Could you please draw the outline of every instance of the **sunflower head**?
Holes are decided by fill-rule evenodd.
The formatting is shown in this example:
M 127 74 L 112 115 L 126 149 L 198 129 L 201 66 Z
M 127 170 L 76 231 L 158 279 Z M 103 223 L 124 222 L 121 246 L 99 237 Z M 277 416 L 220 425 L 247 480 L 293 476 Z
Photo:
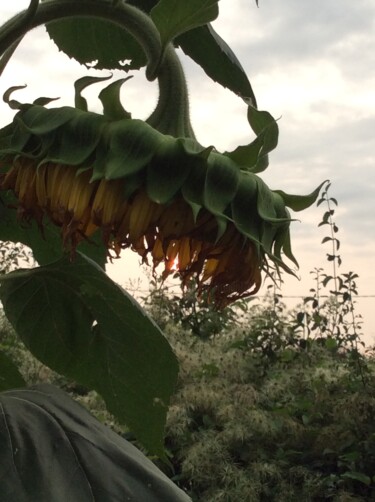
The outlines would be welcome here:
M 231 152 L 220 153 L 212 147 L 205 148 L 192 138 L 178 138 L 162 133 L 144 121 L 133 119 L 121 106 L 118 99 L 119 83 L 113 83 L 101 95 L 104 115 L 89 112 L 79 95 L 84 85 L 77 85 L 76 107 L 46 108 L 47 100 L 38 100 L 32 104 L 22 104 L 10 100 L 10 91 L 4 99 L 19 110 L 11 124 L 0 131 L 1 190 L 11 190 L 17 198 L 17 211 L 21 219 L 35 219 L 41 228 L 46 217 L 60 227 L 64 247 L 73 252 L 79 242 L 99 230 L 110 256 L 119 256 L 122 249 L 130 248 L 155 267 L 164 263 L 164 277 L 177 272 L 185 285 L 193 277 L 197 278 L 200 292 L 207 291 L 210 299 L 220 307 L 238 299 L 256 293 L 260 287 L 262 273 L 269 273 L 270 269 L 293 271 L 284 261 L 284 256 L 297 265 L 291 250 L 289 228 L 291 220 L 287 207 L 297 210 L 303 209 L 313 203 L 321 187 L 308 196 L 296 196 L 268 188 L 257 174 L 267 167 L 268 152 L 277 144 L 278 125 L 269 114 L 249 107 L 249 121 L 257 135 L 254 141 Z

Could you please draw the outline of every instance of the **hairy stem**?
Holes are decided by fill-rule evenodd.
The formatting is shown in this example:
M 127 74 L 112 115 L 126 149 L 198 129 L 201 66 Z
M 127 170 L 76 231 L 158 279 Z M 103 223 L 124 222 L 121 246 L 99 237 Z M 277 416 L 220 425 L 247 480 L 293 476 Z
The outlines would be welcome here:
M 186 137 L 196 139 L 193 130 L 190 120 L 188 93 L 186 81 L 181 63 L 172 45 L 171 43 L 165 50 L 163 61 L 158 70 L 159 94 L 159 100 L 156 108 L 146 122 L 163 133 L 172 135 L 176 137 Z
M 147 121 L 151 125 L 163 133 L 179 137 L 195 138 L 190 121 L 188 95 L 186 81 L 180 61 L 172 45 L 167 46 L 163 54 L 159 33 L 152 20 L 144 13 L 137 8 L 123 2 L 117 2 L 115 6 L 108 2 L 94 2 L 90 0 L 51 0 L 36 7 L 35 0 L 30 3 L 30 8 L 18 14 L 4 24 L 0 30 L 0 55 L 4 54 L 4 65 L 8 62 L 9 57 L 13 52 L 19 42 L 26 33 L 35 27 L 59 20 L 78 17 L 91 18 L 97 18 L 109 21 L 127 30 L 140 44 L 148 59 L 146 77 L 151 81 L 158 77 L 159 89 L 159 100 L 156 108 Z
M 0 55 L 4 53 L 16 42 L 32 29 L 50 22 L 64 19 L 81 17 L 90 18 L 98 18 L 109 21 L 125 29 L 139 42 L 147 57 L 148 61 L 146 75 L 149 80 L 154 80 L 157 76 L 156 71 L 159 65 L 161 56 L 161 44 L 159 32 L 150 18 L 137 8 L 125 3 L 120 3 L 114 7 L 110 2 L 94 2 L 90 0 L 54 0 L 40 4 L 31 17 L 28 14 L 28 10 L 19 13 L 2 26 L 0 33 Z

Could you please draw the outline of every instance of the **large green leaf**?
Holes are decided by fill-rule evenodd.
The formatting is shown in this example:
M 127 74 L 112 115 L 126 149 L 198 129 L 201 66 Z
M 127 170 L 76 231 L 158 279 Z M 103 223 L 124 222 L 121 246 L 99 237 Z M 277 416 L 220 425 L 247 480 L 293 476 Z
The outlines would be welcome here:
M 130 443 L 99 422 L 84 408 L 59 389 L 50 385 L 41 385 L 26 389 L 20 389 L 0 393 L 0 486 L 1 499 L 5 502 L 106 502 L 124 501 L 171 502 L 187 502 L 191 499 L 178 488 L 144 455 Z
M 219 12 L 218 5 L 218 0 L 160 0 L 152 10 L 150 14 L 161 35 L 162 44 L 165 46 L 176 37 L 194 28 L 204 25 L 217 18 Z
M 11 273 L 1 279 L 0 296 L 6 315 L 25 344 L 36 357 L 51 368 L 99 392 L 105 400 L 108 408 L 120 421 L 126 422 L 150 451 L 163 456 L 162 440 L 167 407 L 176 382 L 178 367 L 176 359 L 168 343 L 158 328 L 131 297 L 108 278 L 96 264 L 79 253 L 73 263 L 68 256 L 53 264 L 31 270 L 22 270 Z
M 26 385 L 24 380 L 17 367 L 14 363 L 4 352 L 0 351 L 0 391 L 7 390 L 13 388 L 22 387 Z

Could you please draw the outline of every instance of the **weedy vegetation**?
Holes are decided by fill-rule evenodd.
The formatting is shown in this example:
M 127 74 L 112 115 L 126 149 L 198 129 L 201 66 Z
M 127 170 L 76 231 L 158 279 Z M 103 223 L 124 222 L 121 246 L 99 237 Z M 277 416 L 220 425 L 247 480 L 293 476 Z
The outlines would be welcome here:
M 322 245 L 331 245 L 328 260 L 329 273 L 319 267 L 312 272 L 314 285 L 299 306 L 291 310 L 286 309 L 281 291 L 272 280 L 266 289 L 266 296 L 260 300 L 242 300 L 222 310 L 214 309 L 205 297 L 198 299 L 196 283 L 191 282 L 180 294 L 168 292 L 168 285 L 155 279 L 151 281 L 149 295 L 143 298 L 144 306 L 162 328 L 178 357 L 180 368 L 178 386 L 167 415 L 166 430 L 166 445 L 170 466 L 154 459 L 158 466 L 196 502 L 274 501 L 367 501 L 375 497 L 375 427 L 373 419 L 375 411 L 375 363 L 373 350 L 363 345 L 361 329 L 361 316 L 356 312 L 357 276 L 352 272 L 340 273 L 342 265 L 337 224 L 333 222 L 334 208 L 324 212 L 320 225 L 327 225 L 329 239 L 323 238 Z M 28 383 L 49 382 L 59 385 L 85 406 L 101 421 L 129 440 L 141 447 L 132 433 L 108 413 L 100 396 L 75 382 L 66 380 L 39 363 L 22 346 L 3 319 L 1 334 L 1 346 L 18 364 Z M 317 203 L 326 207 L 335 200 L 329 196 L 328 186 Z
M 342 261 L 339 251 L 338 227 L 334 219 L 337 200 L 330 196 L 328 184 L 317 203 L 326 208 L 319 226 L 327 226 L 328 232 L 321 244 L 331 246 L 327 258 L 331 274 L 319 267 L 312 271 L 314 285 L 301 304 L 292 310 L 286 310 L 280 290 L 273 281 L 268 287 L 266 297 L 256 305 L 235 304 L 220 313 L 222 330 L 216 328 L 217 312 L 204 306 L 200 312 L 201 323 L 191 325 L 191 313 L 201 309 L 194 294 L 170 298 L 166 291 L 153 284 L 148 303 L 154 315 L 159 313 L 159 319 L 178 354 L 182 369 L 178 392 L 172 402 L 167 421 L 167 442 L 173 466 L 169 475 L 197 501 L 322 501 L 370 501 L 375 495 L 375 427 L 373 419 L 375 408 L 375 364 L 373 350 L 364 345 L 361 330 L 361 316 L 356 312 L 357 276 L 353 271 L 340 273 Z

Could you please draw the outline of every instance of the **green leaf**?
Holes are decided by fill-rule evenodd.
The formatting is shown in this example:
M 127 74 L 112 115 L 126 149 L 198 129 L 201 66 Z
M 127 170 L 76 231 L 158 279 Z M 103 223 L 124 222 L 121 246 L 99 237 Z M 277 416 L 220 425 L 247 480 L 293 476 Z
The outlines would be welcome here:
M 247 115 L 249 123 L 254 132 L 259 135 L 269 127 L 276 122 L 272 115 L 266 111 L 261 111 L 257 110 L 254 106 L 248 106 L 248 110 Z M 274 137 L 272 141 L 276 142 L 275 148 L 277 144 L 277 138 Z
M 264 171 L 268 166 L 268 153 L 275 149 L 278 143 L 279 128 L 276 121 L 271 114 L 265 111 L 259 111 L 254 106 L 248 106 L 248 120 L 250 125 L 260 140 L 262 146 L 259 151 L 257 163 L 251 171 L 255 173 Z
M 60 502 L 75 501 L 79 502 L 106 501 L 189 502 L 189 497 L 172 483 L 150 460 L 130 443 L 94 418 L 84 407 L 72 400 L 68 394 L 51 385 L 39 385 L 31 388 L 8 391 L 0 393 L 0 404 L 2 411 L 0 418 L 0 490 L 2 500 L 22 502 Z
M 259 214 L 263 220 L 271 222 L 277 222 L 278 220 L 274 204 L 274 200 L 271 191 L 261 178 L 258 177 L 256 178 L 258 189 L 257 206 Z
M 47 155 L 43 159 L 43 163 L 48 162 L 60 163 L 77 166 L 83 164 L 95 150 L 100 140 L 102 131 L 107 122 L 104 116 L 93 113 L 86 112 L 78 113 L 60 130 L 55 131 L 52 142 L 49 147 Z
M 189 204 L 193 212 L 195 222 L 200 211 L 204 204 L 204 191 L 207 168 L 207 160 L 213 149 L 213 146 L 203 149 L 201 148 L 196 141 L 185 138 L 177 140 L 181 141 L 187 154 L 195 154 L 194 162 L 191 164 L 190 172 L 181 189 L 181 193 L 186 202 Z
M 333 350 L 337 349 L 337 340 L 333 338 L 329 337 L 325 339 L 325 345 L 328 350 Z
M 110 76 L 103 77 L 85 76 L 75 81 L 74 85 L 75 91 L 75 107 L 83 111 L 87 111 L 88 109 L 87 100 L 81 95 L 82 91 L 92 84 L 105 81 L 110 79 L 113 75 L 108 75 Z
M 165 136 L 154 156 L 147 168 L 147 192 L 150 198 L 157 203 L 164 204 L 170 201 L 181 187 L 189 175 L 196 156 L 195 154 L 188 154 L 184 148 L 184 144 L 182 140 L 176 140 L 171 137 Z
M 199 65 L 200 65 L 209 77 L 224 87 L 228 88 L 233 92 L 247 101 L 256 107 L 256 100 L 250 83 L 246 74 L 237 57 L 225 41 L 218 35 L 210 24 L 208 24 L 189 31 L 179 36 L 175 41 L 176 45 L 180 46 L 183 51 Z M 148 13 L 157 4 L 157 0 L 127 0 L 132 4 Z
M 103 114 L 111 120 L 116 120 L 127 119 L 131 118 L 131 114 L 124 109 L 121 103 L 120 96 L 120 91 L 123 83 L 129 80 L 133 76 L 128 76 L 130 77 L 120 79 L 112 83 L 105 88 L 100 92 L 99 97 L 103 105 Z
M 277 258 L 281 260 L 282 259 L 281 252 L 283 252 L 287 258 L 293 262 L 297 267 L 299 266 L 297 261 L 293 254 L 291 246 L 291 240 L 290 235 L 289 224 L 285 225 L 285 224 L 279 227 L 276 234 L 275 238 L 274 255 Z M 280 265 L 291 274 L 295 275 L 295 273 L 288 267 L 280 261 Z
M 227 224 L 228 222 L 227 218 L 224 217 L 219 215 L 215 215 L 216 224 L 217 224 L 216 238 L 215 242 L 217 243 L 224 234 L 227 228 Z
M 269 255 L 273 255 L 273 246 L 277 233 L 277 228 L 273 225 L 265 221 L 264 220 L 261 224 L 261 242 L 264 249 Z
M 15 126 L 13 122 L 0 129 L 0 150 L 8 150 L 11 146 L 11 141 L 13 137 L 15 129 Z
M 204 192 L 204 205 L 211 213 L 222 214 L 226 208 L 234 198 L 238 188 L 240 177 L 240 171 L 238 166 L 232 161 L 221 154 L 211 153 L 208 159 L 208 164 Z
M 60 127 L 76 117 L 79 112 L 74 108 L 66 106 L 57 108 L 48 109 L 41 106 L 34 105 L 16 116 L 16 120 L 22 124 L 26 130 L 35 135 L 44 135 Z
M 193 165 L 189 175 L 182 187 L 181 192 L 184 198 L 189 204 L 193 204 L 196 208 L 198 207 L 202 207 L 204 203 L 204 189 L 206 176 L 207 164 L 206 159 L 200 157 Z
M 19 371 L 17 367 L 13 362 L 4 352 L 0 351 L 0 391 L 7 390 L 13 388 L 22 387 L 26 385 L 24 380 Z
M 28 86 L 24 85 L 20 85 L 22 86 L 13 86 L 8 89 L 7 90 L 4 94 L 3 97 L 3 101 L 12 109 L 14 109 L 19 110 L 22 105 L 16 100 L 12 100 L 11 98 L 11 94 L 16 91 L 24 89 Z
M 287 194 L 281 190 L 275 190 L 274 192 L 282 196 L 284 200 L 286 206 L 297 212 L 305 209 L 311 206 L 315 201 L 319 195 L 321 189 L 326 182 L 327 184 L 327 179 L 317 187 L 313 192 L 306 196 L 294 195 Z
M 201 66 L 208 76 L 213 80 L 243 98 L 254 106 L 256 106 L 256 99 L 250 83 L 244 70 L 234 53 L 226 43 L 215 31 L 209 23 L 207 26 L 200 27 L 186 33 L 178 37 L 176 41 L 185 53 Z
M 254 242 L 259 243 L 260 241 L 260 220 L 257 208 L 257 199 L 258 187 L 256 179 L 254 175 L 241 172 L 238 190 L 231 204 L 231 209 L 234 222 L 236 226 L 240 231 Z
M 257 164 L 259 158 L 260 152 L 263 146 L 263 136 L 258 136 L 254 141 L 247 145 L 243 146 L 239 146 L 231 152 L 226 152 L 223 154 L 232 160 L 242 167 L 254 173 L 259 172 L 257 169 L 253 169 Z
M 149 451 L 163 456 L 163 432 L 168 403 L 176 382 L 178 367 L 176 359 L 168 343 L 158 328 L 131 297 L 108 278 L 104 272 L 90 260 L 78 253 L 73 263 L 68 256 L 53 264 L 36 269 L 13 272 L 1 280 L 0 296 L 6 315 L 29 350 L 42 362 L 58 372 L 98 392 L 104 398 L 108 409 L 121 421 L 126 422 Z
M 354 471 L 349 471 L 342 474 L 341 473 L 341 478 L 347 479 L 351 479 L 357 481 L 358 481 L 368 486 L 372 485 L 371 484 L 371 478 L 368 476 L 360 472 Z
M 150 14 L 161 35 L 162 44 L 165 46 L 179 35 L 192 29 L 206 24 L 216 18 L 219 12 L 218 5 L 218 0 L 159 0 L 156 6 L 152 9 Z
M 20 242 L 32 249 L 34 257 L 40 264 L 46 264 L 59 259 L 62 255 L 62 244 L 59 229 L 51 224 L 44 229 L 44 237 L 35 222 L 22 226 L 17 220 L 15 210 L 2 208 L 2 216 L 0 226 L 0 239 L 4 241 Z
M 137 41 L 128 33 L 123 29 L 107 21 L 94 19 L 77 18 L 73 20 L 66 20 L 54 22 L 47 25 L 48 34 L 58 47 L 60 51 L 62 51 L 70 57 L 75 59 L 81 64 L 88 65 L 94 63 L 95 69 L 118 69 L 125 70 L 142 68 L 146 63 L 146 57 L 143 50 Z M 131 60 L 131 63 L 123 64 L 122 61 Z
M 105 179 L 115 179 L 136 173 L 146 166 L 152 159 L 163 138 L 161 134 L 143 121 L 134 119 L 130 120 L 125 119 L 120 121 L 112 123 L 108 132 L 111 139 L 105 168 Z
M 284 199 L 281 196 L 281 195 L 271 190 L 271 194 L 273 201 L 273 206 L 274 206 L 278 222 L 291 222 L 292 220 L 289 212 L 285 205 Z
M 259 111 L 252 106 L 248 106 L 248 120 L 257 137 L 254 141 L 247 145 L 237 147 L 234 151 L 224 153 L 243 168 L 252 173 L 258 173 L 264 171 L 268 166 L 268 153 L 276 147 L 278 142 L 278 126 L 272 115 L 264 111 Z
M 82 64 L 96 62 L 95 69 L 136 69 L 146 65 L 146 58 L 139 44 L 124 30 L 108 22 L 94 19 L 78 19 L 66 20 L 48 24 L 47 31 L 59 49 Z M 208 76 L 223 86 L 228 88 L 238 95 L 246 99 L 256 106 L 256 100 L 250 83 L 243 68 L 232 50 L 209 24 L 189 31 L 180 35 L 176 41 L 186 54 L 202 67 Z M 128 3 L 138 7 L 148 13 L 159 2 L 155 0 L 129 0 Z M 208 12 L 215 7 L 213 0 L 206 0 L 214 5 L 207 4 Z M 126 60 L 131 60 L 131 64 L 122 64 Z M 184 3 L 189 7 L 190 2 L 179 2 Z M 203 6 L 204 0 L 200 1 Z

